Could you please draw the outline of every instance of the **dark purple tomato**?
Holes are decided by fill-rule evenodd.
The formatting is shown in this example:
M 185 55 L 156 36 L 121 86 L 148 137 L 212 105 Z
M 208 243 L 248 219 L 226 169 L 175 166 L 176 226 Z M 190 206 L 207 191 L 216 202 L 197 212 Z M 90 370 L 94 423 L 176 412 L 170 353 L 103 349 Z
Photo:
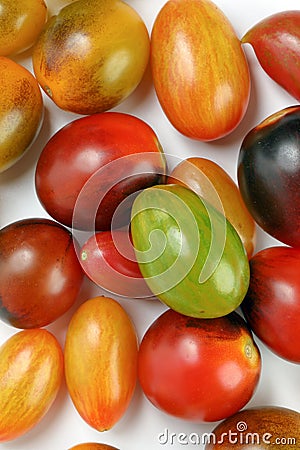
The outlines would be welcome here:
M 241 305 L 242 310 L 249 325 L 255 334 L 274 352 L 278 355 L 292 362 L 300 363 L 300 248 L 295 248 L 283 246 L 274 246 L 262 250 L 253 256 L 250 261 L 250 283 L 248 292 Z
M 0 230 L 0 319 L 17 328 L 36 328 L 46 326 L 61 316 L 74 304 L 82 284 L 84 273 L 78 260 L 72 234 L 60 224 L 51 220 L 39 218 L 30 218 L 21 220 L 10 224 Z
M 273 237 L 288 245 L 296 247 L 300 247 L 300 106 L 293 106 L 282 110 L 272 115 L 250 131 L 243 140 L 240 151 L 238 165 L 238 181 L 241 193 L 248 210 L 260 227 Z

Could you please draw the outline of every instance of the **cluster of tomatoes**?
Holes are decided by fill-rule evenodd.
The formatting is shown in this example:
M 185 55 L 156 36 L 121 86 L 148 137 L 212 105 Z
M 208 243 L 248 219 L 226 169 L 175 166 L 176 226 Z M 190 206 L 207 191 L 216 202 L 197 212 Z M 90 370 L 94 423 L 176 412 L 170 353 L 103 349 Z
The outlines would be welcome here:
M 240 41 L 226 15 L 209 0 L 167 0 L 155 19 L 150 37 L 144 21 L 133 8 L 121 0 L 81 0 L 62 2 L 68 4 L 52 17 L 44 1 L 20 0 L 14 9 L 9 0 L 0 0 L 0 174 L 10 170 L 31 148 L 43 126 L 45 94 L 59 109 L 78 116 L 60 129 L 46 142 L 35 163 L 34 191 L 48 218 L 25 218 L 4 226 L 0 231 L 0 319 L 19 330 L 0 347 L 0 443 L 16 439 L 34 427 L 50 409 L 65 378 L 68 392 L 79 415 L 96 431 L 110 430 L 125 415 L 139 382 L 145 395 L 154 406 L 171 416 L 197 423 L 223 421 L 215 430 L 216 437 L 232 427 L 232 416 L 254 426 L 257 433 L 268 433 L 264 422 L 281 424 L 271 432 L 279 437 L 291 429 L 300 443 L 300 414 L 293 410 L 269 407 L 241 412 L 253 396 L 261 377 L 262 357 L 253 333 L 277 355 L 291 363 L 300 364 L 300 195 L 300 106 L 294 105 L 277 112 L 249 131 L 241 143 L 237 167 L 238 185 L 221 166 L 207 158 L 194 156 L 182 160 L 166 153 L 152 127 L 142 119 L 128 113 L 109 111 L 128 98 L 142 81 L 150 61 L 153 84 L 160 105 L 171 125 L 185 138 L 208 142 L 223 138 L 233 132 L 245 117 L 250 96 L 251 78 L 243 44 L 250 42 L 264 71 L 299 101 L 300 53 L 300 11 L 286 11 L 260 21 Z M 131 316 L 115 297 L 147 301 L 147 307 L 158 300 L 166 307 L 146 331 L 140 342 Z M 86 278 L 107 293 L 84 300 L 71 317 L 62 348 L 56 336 L 46 328 L 74 307 Z M 257 224 L 280 244 L 255 252 Z M 30 51 L 32 72 L 14 60 L 14 54 Z M 115 449 L 107 444 L 88 443 L 71 447 L 75 450 Z M 217 442 L 206 449 L 219 449 Z

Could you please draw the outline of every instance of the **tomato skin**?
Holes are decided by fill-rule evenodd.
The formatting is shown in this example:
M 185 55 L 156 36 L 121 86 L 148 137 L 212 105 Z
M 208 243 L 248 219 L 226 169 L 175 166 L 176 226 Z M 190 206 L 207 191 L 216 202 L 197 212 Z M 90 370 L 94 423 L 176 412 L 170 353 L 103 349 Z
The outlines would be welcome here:
M 26 433 L 41 421 L 55 400 L 63 379 L 63 351 L 56 338 L 48 331 L 44 329 L 21 330 L 8 339 L 0 348 L 0 443 L 12 440 Z
M 3 321 L 17 328 L 34 328 L 46 326 L 51 323 L 67 311 L 75 302 L 82 284 L 84 274 L 77 258 L 72 234 L 58 223 L 47 219 L 31 218 L 17 221 L 10 224 L 0 230 L 0 316 Z
M 150 126 L 140 119 L 125 113 L 107 112 L 77 119 L 68 124 L 58 131 L 48 142 L 40 155 L 36 169 L 35 184 L 38 197 L 43 206 L 54 219 L 67 226 L 92 231 L 102 231 L 110 229 L 112 220 L 117 207 L 128 197 L 136 191 L 153 184 L 160 183 L 165 179 L 166 164 L 161 147 L 156 135 Z M 125 211 L 116 227 L 117 228 L 128 222 L 129 214 L 125 204 Z
M 67 332 L 65 346 L 65 371 L 68 390 L 75 407 L 83 419 L 92 427 L 99 431 L 111 429 L 121 418 L 125 414 L 134 392 L 137 378 L 137 361 L 138 345 L 136 333 L 132 322 L 128 315 L 118 302 L 108 297 L 96 297 L 87 301 L 78 308 L 70 322 Z
M 244 202 L 250 213 L 261 228 L 273 237 L 288 245 L 300 247 L 300 147 L 299 143 L 300 137 L 300 107 L 297 105 L 286 108 L 274 113 L 248 132 L 241 144 L 238 161 L 238 183 Z
M 172 171 L 168 179 L 168 183 L 176 183 L 185 185 L 191 189 L 211 204 L 222 213 L 223 213 L 237 231 L 242 241 L 247 252 L 248 258 L 252 256 L 255 248 L 256 238 L 256 229 L 254 219 L 250 214 L 244 203 L 240 193 L 238 187 L 230 176 L 225 171 L 221 166 L 209 159 L 198 157 L 190 157 L 178 164 Z
M 250 282 L 248 292 L 242 303 L 241 307 L 247 321 L 252 330 L 259 338 L 263 342 L 274 352 L 278 355 L 292 362 L 300 363 L 300 281 L 299 277 L 300 269 L 300 248 L 296 248 L 281 246 L 274 246 L 262 250 L 253 256 L 250 262 Z
M 290 11 L 283 11 L 274 14 L 263 19 L 252 27 L 242 38 L 242 43 L 251 45 L 261 66 L 269 76 L 295 98 L 300 102 L 300 70 L 299 66 L 300 54 L 300 10 L 292 10 Z
M 97 443 L 81 443 L 83 444 L 79 444 L 69 449 L 70 450 L 119 450 L 115 447 L 113 447 L 109 445 Z
M 138 377 L 145 395 L 156 407 L 171 415 L 187 420 L 202 422 L 207 422 L 220 420 L 236 412 L 246 404 L 253 395 L 260 376 L 261 360 L 259 350 L 254 342 L 245 322 L 238 314 L 234 312 L 225 317 L 214 319 L 198 319 L 181 315 L 172 310 L 167 310 L 153 322 L 146 332 L 140 344 L 138 364 Z
M 151 36 L 151 49 L 150 58 L 155 89 L 160 103 L 164 112 L 174 127 L 181 133 L 187 137 L 204 141 L 211 141 L 222 137 L 234 130 L 243 118 L 248 106 L 250 91 L 250 80 L 248 64 L 240 42 L 227 18 L 210 0 L 170 0 L 165 3 L 155 20 Z

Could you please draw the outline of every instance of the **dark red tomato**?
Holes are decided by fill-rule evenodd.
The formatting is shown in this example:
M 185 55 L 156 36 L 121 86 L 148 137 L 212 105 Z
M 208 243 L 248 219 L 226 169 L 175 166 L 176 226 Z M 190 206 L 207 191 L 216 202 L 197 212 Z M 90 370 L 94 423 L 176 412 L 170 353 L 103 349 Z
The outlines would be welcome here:
M 30 218 L 12 223 L 0 230 L 0 316 L 2 320 L 18 328 L 36 328 L 46 326 L 62 315 L 72 306 L 76 299 L 82 283 L 84 274 L 77 257 L 72 234 L 60 224 L 48 219 Z
M 167 413 L 183 419 L 201 422 L 207 422 L 221 420 L 233 414 L 239 410 L 251 399 L 259 379 L 261 367 L 261 358 L 260 353 L 244 320 L 235 312 L 223 317 L 214 319 L 201 319 L 184 316 L 172 310 L 168 310 L 158 317 L 146 332 L 140 344 L 138 366 L 138 375 L 143 390 L 148 399 L 158 408 Z
M 136 259 L 130 236 L 126 230 L 101 231 L 92 235 L 81 248 L 80 259 L 83 269 L 89 278 L 99 286 L 114 294 L 131 297 L 139 298 L 153 296 L 147 285 L 143 277 Z
M 254 255 L 250 261 L 250 283 L 248 292 L 242 303 L 242 310 L 248 323 L 255 334 L 274 352 L 278 355 L 292 362 L 300 363 L 300 248 L 295 248 L 283 246 L 276 246 L 274 247 L 266 248 Z
M 141 189 L 164 181 L 166 169 L 164 156 L 156 135 L 150 126 L 140 119 L 125 113 L 107 112 L 77 119 L 60 129 L 47 143 L 40 156 L 36 170 L 36 192 L 43 206 L 53 218 L 64 225 L 78 229 L 103 231 L 111 228 L 112 219 L 115 213 L 114 228 L 118 228 L 129 221 L 131 200 L 132 194 Z

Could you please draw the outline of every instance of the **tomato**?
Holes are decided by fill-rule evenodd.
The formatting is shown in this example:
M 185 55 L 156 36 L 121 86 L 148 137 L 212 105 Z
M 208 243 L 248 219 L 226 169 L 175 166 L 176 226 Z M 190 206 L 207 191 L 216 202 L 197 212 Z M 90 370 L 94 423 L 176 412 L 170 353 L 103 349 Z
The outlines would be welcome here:
M 46 22 L 47 16 L 47 7 L 44 0 L 19 0 L 15 2 L 8 0 L 0 0 L 0 55 L 5 56 L 22 52 L 32 46 L 37 39 Z
M 245 205 L 242 198 L 237 185 L 221 166 L 209 159 L 198 157 L 190 157 L 178 164 L 172 171 L 168 179 L 168 183 L 177 183 L 185 185 L 190 188 L 224 214 L 237 231 L 242 241 L 247 252 L 248 258 L 252 256 L 255 247 L 256 233 L 255 222 Z
M 141 81 L 148 63 L 150 48 L 150 41 L 147 29 L 142 19 L 132 7 L 123 1 L 117 0 L 80 0 L 71 3 L 62 8 L 58 14 L 50 19 L 35 45 L 33 51 L 32 59 L 34 72 L 38 81 L 45 92 L 60 108 L 79 114 L 92 114 L 107 111 L 120 103 L 132 93 Z
M 248 43 L 252 46 L 261 66 L 269 76 L 295 98 L 300 102 L 300 69 L 299 65 L 300 57 L 300 10 L 291 10 L 289 11 L 282 11 L 266 17 L 252 27 L 242 38 L 242 43 Z
M 125 230 L 115 230 L 113 231 L 105 231 L 94 234 L 85 242 L 80 251 L 80 261 L 83 268 L 88 277 L 100 287 L 118 295 L 137 298 L 148 297 L 152 295 L 143 278 L 136 260 L 129 233 Z
M 70 450 L 119 450 L 116 448 L 106 444 L 94 443 L 81 443 L 83 444 L 79 444 L 69 449 Z
M 32 144 L 40 130 L 42 122 L 44 109 L 42 96 L 37 81 L 29 71 L 24 67 L 6 57 L 0 56 L 0 84 L 1 88 L 0 97 L 0 173 L 12 166 L 22 157 Z
M 35 184 L 38 197 L 47 212 L 57 221 L 69 227 L 91 231 L 110 230 L 114 216 L 114 228 L 118 228 L 129 222 L 130 200 L 133 194 L 140 189 L 161 182 L 165 179 L 166 165 L 164 155 L 157 137 L 152 128 L 143 121 L 129 114 L 113 112 L 107 112 L 77 119 L 61 128 L 49 141 L 44 148 L 37 162 Z M 118 208 L 119 214 L 116 210 L 123 201 L 123 207 Z
M 222 318 L 210 319 L 193 318 L 179 314 L 172 310 L 167 310 L 154 321 L 143 336 L 139 349 L 138 368 L 138 377 L 145 395 L 156 407 L 169 414 L 187 420 L 202 422 L 207 422 L 220 420 L 233 414 L 243 407 L 252 397 L 259 379 L 261 367 L 261 359 L 259 351 L 245 322 L 238 314 L 234 312 Z
M 186 187 L 175 184 L 169 184 L 150 187 L 139 193 L 133 204 L 131 226 L 131 232 L 137 260 L 141 271 L 151 291 L 165 304 L 180 313 L 195 317 L 211 318 L 225 315 L 236 309 L 242 301 L 247 291 L 249 280 L 249 263 L 244 247 L 235 229 L 221 213 L 202 200 L 196 193 Z
M 11 325 L 18 328 L 34 328 L 46 326 L 51 323 L 67 311 L 74 303 L 78 295 L 83 279 L 83 272 L 77 257 L 72 234 L 59 224 L 51 220 L 36 218 L 30 218 L 13 222 L 0 230 L 0 318 Z
M 65 346 L 65 371 L 68 390 L 74 405 L 81 417 L 92 427 L 99 431 L 111 429 L 121 418 L 128 408 L 135 389 L 137 377 L 137 361 L 138 345 L 136 333 L 133 323 L 124 308 L 116 301 L 108 297 L 95 297 L 82 304 L 75 313 L 70 322 L 67 332 Z
M 262 250 L 253 256 L 250 262 L 251 275 L 248 293 L 242 303 L 242 310 L 249 325 L 255 334 L 273 351 L 278 355 L 288 360 L 296 363 L 300 363 L 300 281 L 299 277 L 300 269 L 300 248 L 294 248 L 282 246 L 274 246 Z
M 299 247 L 300 243 L 300 119 L 300 106 L 296 105 L 286 108 L 274 113 L 248 132 L 241 145 L 238 161 L 238 183 L 242 197 L 250 213 L 261 228 L 273 237 L 288 245 Z
M 155 89 L 160 103 L 164 112 L 174 127 L 181 133 L 190 138 L 206 141 L 218 139 L 230 133 L 236 128 L 243 118 L 248 106 L 250 91 L 250 78 L 248 64 L 241 44 L 230 22 L 220 9 L 210 0 L 169 0 L 164 5 L 155 20 L 151 36 L 151 64 Z
M 249 408 L 239 412 L 228 418 L 216 426 L 212 432 L 212 439 L 205 445 L 205 450 L 223 450 L 229 448 L 233 448 L 237 450 L 248 450 L 252 449 L 259 450 L 264 450 L 274 448 L 281 450 L 298 450 L 300 439 L 300 416 L 299 412 L 280 406 L 262 406 Z
M 36 329 L 32 330 L 23 330 L 10 337 L 0 348 L 0 443 L 15 439 L 23 435 L 40 422 L 54 402 L 63 380 L 63 352 L 56 338 L 48 331 L 44 329 Z

